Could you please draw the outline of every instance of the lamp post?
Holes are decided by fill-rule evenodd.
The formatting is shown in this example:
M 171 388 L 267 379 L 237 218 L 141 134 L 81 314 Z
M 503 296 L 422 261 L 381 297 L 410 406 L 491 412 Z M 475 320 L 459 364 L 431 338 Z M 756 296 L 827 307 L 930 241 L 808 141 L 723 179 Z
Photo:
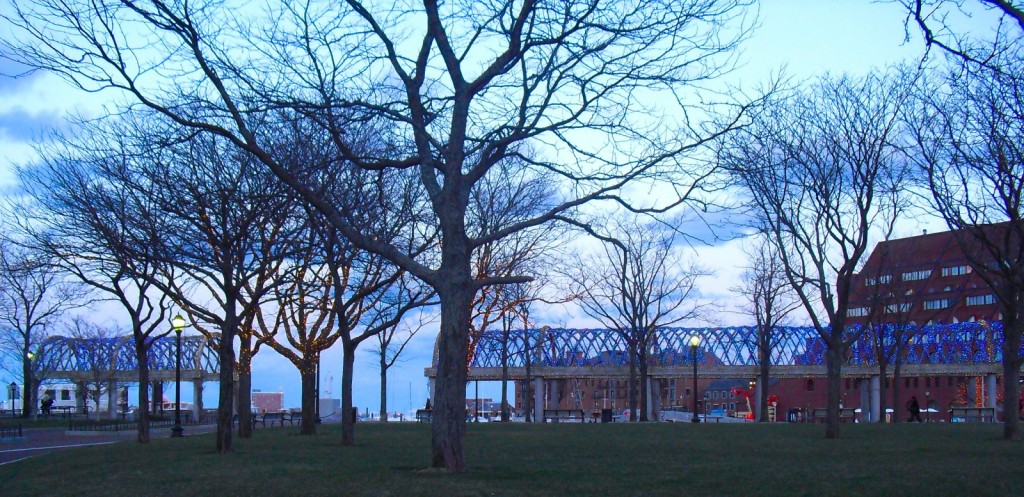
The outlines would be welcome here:
M 30 350 L 26 354 L 29 366 L 25 375 L 23 388 L 24 390 L 22 397 L 22 407 L 23 415 L 26 419 L 31 415 L 38 416 L 38 410 L 36 405 L 36 396 L 37 392 L 34 375 L 36 354 Z
M 700 343 L 700 338 L 697 334 L 690 336 L 690 342 L 692 355 L 693 369 L 693 410 L 692 423 L 700 423 L 697 405 L 698 400 L 697 389 L 697 349 Z
M 926 390 L 925 394 L 926 400 L 925 408 L 926 414 L 926 423 L 930 422 L 930 391 Z
M 175 419 L 174 424 L 171 430 L 171 437 L 183 437 L 183 428 L 181 424 L 180 413 L 180 383 L 181 361 L 181 334 L 186 323 L 185 319 L 179 314 L 171 318 L 171 325 L 176 337 L 176 353 L 175 376 Z

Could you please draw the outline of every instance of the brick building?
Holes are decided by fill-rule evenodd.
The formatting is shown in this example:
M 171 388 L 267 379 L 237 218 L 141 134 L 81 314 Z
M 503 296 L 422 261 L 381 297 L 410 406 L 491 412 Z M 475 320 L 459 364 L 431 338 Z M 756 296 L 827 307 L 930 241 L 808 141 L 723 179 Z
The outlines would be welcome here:
M 252 406 L 255 411 L 260 413 L 265 412 L 278 412 L 283 410 L 283 392 L 263 392 L 254 390 L 252 393 Z

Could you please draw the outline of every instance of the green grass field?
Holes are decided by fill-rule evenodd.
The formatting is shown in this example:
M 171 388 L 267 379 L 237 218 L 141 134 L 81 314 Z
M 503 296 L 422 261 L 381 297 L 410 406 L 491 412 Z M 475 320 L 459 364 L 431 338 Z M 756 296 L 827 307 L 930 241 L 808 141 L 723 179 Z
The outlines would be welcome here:
M 881 426 L 843 425 L 841 440 L 824 440 L 822 425 L 558 424 L 471 424 L 465 445 L 469 472 L 455 475 L 423 470 L 429 458 L 429 426 L 409 424 L 358 424 L 355 447 L 341 447 L 337 426 L 325 426 L 317 436 L 298 436 L 297 428 L 259 429 L 251 440 L 237 440 L 233 455 L 216 456 L 210 434 L 178 440 L 159 439 L 146 446 L 131 443 L 67 450 L 0 467 L 0 495 L 153 496 L 583 496 L 951 496 L 1024 496 L 1024 443 L 1002 441 L 1000 425 L 909 424 Z

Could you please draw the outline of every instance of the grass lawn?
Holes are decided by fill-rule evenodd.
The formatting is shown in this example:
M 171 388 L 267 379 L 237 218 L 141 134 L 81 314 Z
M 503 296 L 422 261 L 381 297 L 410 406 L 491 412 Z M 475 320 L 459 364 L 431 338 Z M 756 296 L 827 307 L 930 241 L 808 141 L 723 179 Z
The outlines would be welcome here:
M 0 466 L 0 495 L 193 496 L 398 496 L 651 496 L 947 496 L 1024 495 L 1024 443 L 1001 441 L 1001 424 L 960 424 L 844 425 L 839 440 L 824 440 L 822 425 L 686 424 L 470 424 L 466 443 L 467 473 L 454 475 L 422 470 L 428 464 L 430 431 L 427 424 L 357 424 L 356 446 L 342 448 L 337 426 L 325 426 L 317 436 L 299 436 L 296 428 L 258 429 L 251 440 L 237 440 L 234 453 L 224 456 L 214 454 L 212 435 L 193 436 L 182 440 L 158 439 L 146 446 L 132 442 L 68 450 Z

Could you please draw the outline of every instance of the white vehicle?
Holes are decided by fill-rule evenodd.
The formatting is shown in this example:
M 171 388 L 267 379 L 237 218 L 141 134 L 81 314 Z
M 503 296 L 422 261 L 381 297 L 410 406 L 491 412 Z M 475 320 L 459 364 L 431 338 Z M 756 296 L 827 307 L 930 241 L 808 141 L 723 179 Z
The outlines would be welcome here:
M 35 408 L 40 410 L 42 401 L 46 399 L 52 399 L 49 409 L 53 413 L 76 413 L 81 403 L 77 385 L 70 383 L 47 383 L 40 386 L 35 395 L 36 403 Z M 24 391 L 21 384 L 12 383 L 7 385 L 7 400 L 3 402 L 3 411 L 21 411 Z M 99 405 L 101 411 L 107 410 L 107 394 L 101 396 Z M 97 407 L 91 397 L 88 406 L 90 412 Z

